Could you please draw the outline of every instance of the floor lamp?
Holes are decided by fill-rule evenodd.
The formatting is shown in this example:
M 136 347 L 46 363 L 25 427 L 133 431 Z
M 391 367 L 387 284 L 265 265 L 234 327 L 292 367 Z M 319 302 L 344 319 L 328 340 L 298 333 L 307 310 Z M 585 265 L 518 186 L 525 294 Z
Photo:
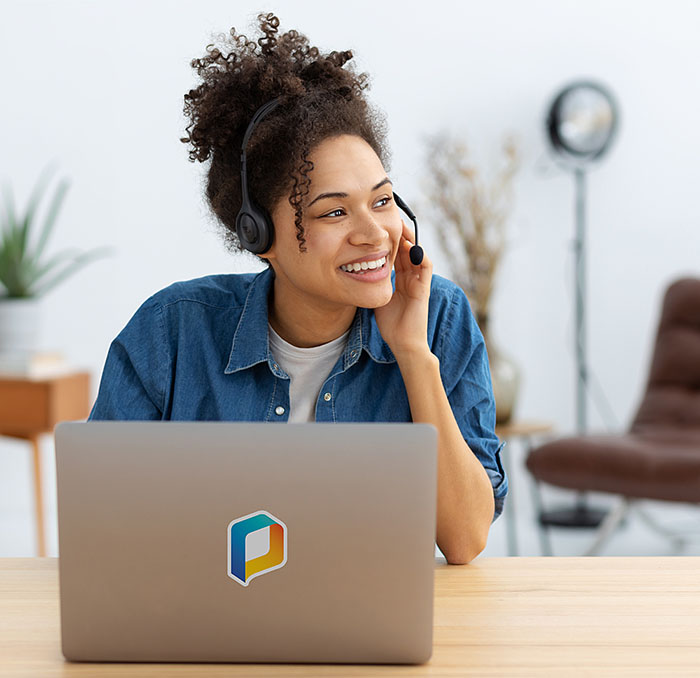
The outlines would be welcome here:
M 576 371 L 576 415 L 577 435 L 587 433 L 587 405 L 588 369 L 586 355 L 586 262 L 585 234 L 586 226 L 586 176 L 593 163 L 600 159 L 609 148 L 617 129 L 618 121 L 617 105 L 609 91 L 599 84 L 589 81 L 577 81 L 562 89 L 554 99 L 550 107 L 546 122 L 548 138 L 557 157 L 565 168 L 573 173 L 575 184 L 575 209 L 576 237 L 574 242 L 575 260 L 575 304 L 576 316 L 575 339 Z M 540 517 L 541 523 L 569 527 L 596 527 L 608 512 L 586 506 L 585 493 L 579 493 L 574 509 L 563 509 L 545 512 Z

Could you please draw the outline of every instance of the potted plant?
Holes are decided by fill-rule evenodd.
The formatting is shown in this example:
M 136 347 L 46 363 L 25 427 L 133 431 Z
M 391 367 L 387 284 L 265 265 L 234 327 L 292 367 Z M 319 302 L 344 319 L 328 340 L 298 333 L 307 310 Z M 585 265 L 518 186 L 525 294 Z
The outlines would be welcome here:
M 432 213 L 439 244 L 448 261 L 453 279 L 464 290 L 485 340 L 489 359 L 496 409 L 496 424 L 504 424 L 511 420 L 520 380 L 519 370 L 516 364 L 493 343 L 489 327 L 491 300 L 497 273 L 505 247 L 505 227 L 512 205 L 512 184 L 519 165 L 519 153 L 514 139 L 507 137 L 503 141 L 501 163 L 493 180 L 488 182 L 470 158 L 465 141 L 442 134 L 428 138 L 426 145 L 428 211 Z
M 68 180 L 61 180 L 54 193 L 42 225 L 38 226 L 37 209 L 45 192 L 50 171 L 44 170 L 30 196 L 26 210 L 21 215 L 16 209 L 12 192 L 9 186 L 3 186 L 2 205 L 0 209 L 0 355 L 29 355 L 35 350 L 39 323 L 39 298 L 54 288 L 64 280 L 91 261 L 105 254 L 108 248 L 97 248 L 87 252 L 81 252 L 73 249 L 60 252 L 50 257 L 45 257 L 45 249 L 69 186 Z

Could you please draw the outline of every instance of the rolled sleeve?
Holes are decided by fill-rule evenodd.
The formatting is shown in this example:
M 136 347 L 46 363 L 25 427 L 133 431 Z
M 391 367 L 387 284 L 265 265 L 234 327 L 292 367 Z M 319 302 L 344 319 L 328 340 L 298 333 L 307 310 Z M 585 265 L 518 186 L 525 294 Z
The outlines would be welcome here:
M 162 313 L 162 308 L 149 300 L 141 306 L 110 346 L 103 371 L 97 398 L 89 416 L 88 420 L 162 420 L 163 416 L 168 359 Z
M 440 360 L 442 378 L 453 413 L 465 441 L 484 467 L 493 487 L 495 508 L 493 521 L 502 513 L 509 483 L 499 455 L 506 442 L 501 443 L 495 433 L 495 403 L 485 342 L 471 310 L 466 296 L 461 288 L 455 286 L 446 320 L 446 327 L 441 339 Z
M 495 471 L 489 468 L 485 469 L 491 481 L 494 493 L 495 510 L 492 522 L 502 514 L 508 490 L 508 481 L 507 476 L 501 462 L 501 451 L 507 444 L 504 440 L 498 447 L 495 454 L 495 459 L 499 470 Z

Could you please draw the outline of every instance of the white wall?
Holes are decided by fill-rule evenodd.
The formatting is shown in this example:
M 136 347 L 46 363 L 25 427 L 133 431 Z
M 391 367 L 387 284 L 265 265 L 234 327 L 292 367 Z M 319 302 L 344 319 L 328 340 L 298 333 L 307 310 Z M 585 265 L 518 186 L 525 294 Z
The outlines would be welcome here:
M 584 76 L 607 82 L 618 98 L 623 118 L 617 144 L 589 180 L 589 359 L 621 427 L 630 421 L 643 388 L 663 289 L 675 276 L 700 273 L 700 207 L 695 195 L 700 184 L 697 65 L 700 61 L 700 8 L 693 1 L 544 1 L 434 2 L 413 6 L 396 1 L 347 3 L 218 1 L 180 2 L 0 0 L 0 181 L 10 181 L 23 203 L 41 169 L 53 159 L 73 182 L 52 245 L 54 251 L 67 247 L 115 246 L 117 255 L 92 265 L 45 297 L 42 347 L 63 350 L 75 364 L 93 370 L 95 391 L 109 343 L 147 296 L 173 281 L 218 272 L 257 270 L 251 260 L 232 258 L 219 243 L 201 197 L 201 167 L 188 162 L 184 143 L 183 94 L 196 82 L 188 61 L 202 54 L 213 32 L 248 28 L 259 9 L 277 11 L 284 29 L 297 28 L 323 49 L 354 49 L 359 67 L 373 74 L 371 97 L 388 114 L 395 186 L 410 204 L 421 202 L 422 136 L 444 128 L 466 134 L 483 165 L 488 165 L 504 132 L 516 132 L 523 146 L 523 166 L 517 180 L 517 203 L 509 226 L 510 244 L 495 292 L 493 338 L 522 366 L 524 383 L 517 415 L 552 420 L 562 432 L 574 427 L 573 318 L 573 186 L 571 178 L 550 165 L 542 122 L 553 93 L 571 79 Z M 439 274 L 450 275 L 424 218 L 421 236 Z M 591 406 L 591 427 L 602 428 L 605 422 Z M 21 476 L 19 462 L 4 470 Z

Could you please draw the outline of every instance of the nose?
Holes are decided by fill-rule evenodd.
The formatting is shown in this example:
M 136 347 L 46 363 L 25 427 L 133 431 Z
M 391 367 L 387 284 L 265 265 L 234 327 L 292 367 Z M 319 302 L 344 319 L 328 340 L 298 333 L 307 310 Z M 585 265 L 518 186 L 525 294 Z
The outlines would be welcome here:
M 353 245 L 359 245 L 368 244 L 375 245 L 383 243 L 390 237 L 389 227 L 381 225 L 373 214 L 369 212 L 358 216 L 354 223 L 350 239 Z

